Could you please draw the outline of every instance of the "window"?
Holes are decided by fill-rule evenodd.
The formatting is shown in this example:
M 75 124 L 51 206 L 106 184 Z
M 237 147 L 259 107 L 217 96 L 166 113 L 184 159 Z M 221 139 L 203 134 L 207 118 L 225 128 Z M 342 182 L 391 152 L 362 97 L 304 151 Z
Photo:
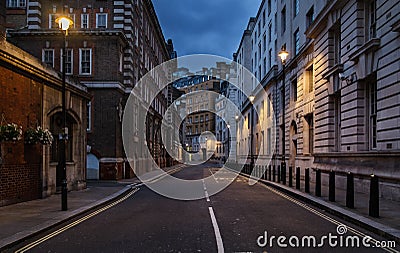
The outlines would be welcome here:
M 299 13 L 299 0 L 294 0 L 294 16 L 297 16 Z
M 307 13 L 306 16 L 306 29 L 313 23 L 314 19 L 314 8 L 313 5 Z
M 308 126 L 308 153 L 311 154 L 313 153 L 314 141 L 314 118 L 312 113 L 311 115 L 307 116 L 306 119 Z
M 266 19 L 265 10 L 264 8 L 262 17 L 263 19 L 263 27 L 264 27 L 266 23 Z
M 262 52 L 261 45 L 261 41 L 258 45 L 258 49 L 259 59 L 261 59 Z
M 272 23 L 269 23 L 268 28 L 268 41 L 271 42 L 272 38 Z
M 271 98 L 271 94 L 268 95 L 267 108 L 267 117 L 269 118 L 271 115 L 271 102 L 272 104 Z
M 282 11 L 281 12 L 281 31 L 282 29 L 281 33 L 284 34 L 286 29 L 286 7 L 283 7 Z
M 296 102 L 297 100 L 297 78 L 295 79 L 291 82 L 291 97 L 293 102 Z
M 295 53 L 296 56 L 299 52 L 300 47 L 300 43 L 299 39 L 300 41 L 299 34 L 299 27 L 294 33 L 293 37 L 294 37 Z
M 264 77 L 267 73 L 267 62 L 266 57 L 264 57 L 263 62 Z
M 269 68 L 272 68 L 272 49 L 269 49 Z
M 89 133 L 92 129 L 92 105 L 90 100 L 87 104 L 87 130 Z
M 42 56 L 42 61 L 52 67 L 54 67 L 54 49 L 43 49 Z
M 271 128 L 268 128 L 267 131 L 267 154 L 271 154 L 272 152 L 272 139 L 271 132 Z
M 310 66 L 310 67 L 306 69 L 306 88 L 309 93 L 313 91 L 314 87 L 314 83 L 313 70 L 313 65 Z
M 369 121 L 369 141 L 370 149 L 376 149 L 377 147 L 377 89 L 376 74 L 372 74 L 374 75 L 367 80 L 368 88 L 367 92 L 368 96 L 367 101 Z
M 341 150 L 341 95 L 340 90 L 334 97 L 333 95 L 334 105 L 334 113 L 335 131 L 335 151 L 340 152 Z
M 107 28 L 107 14 L 105 13 L 96 13 L 96 28 Z
M 365 30 L 365 42 L 369 41 L 371 39 L 376 37 L 376 0 L 368 0 L 370 1 L 365 1 L 365 25 L 366 23 Z
M 267 7 L 268 5 L 268 15 L 270 15 L 271 11 L 271 0 L 268 0 Z
M 26 0 L 8 0 L 7 3 L 7 7 L 10 8 L 22 8 L 26 7 Z
M 332 49 L 332 53 L 331 54 L 329 64 L 332 66 L 334 66 L 341 63 L 341 47 L 342 47 L 341 43 L 341 39 L 340 22 L 338 22 L 329 30 L 328 34 L 330 43 L 329 43 Z
M 81 28 L 85 29 L 89 28 L 89 14 L 81 14 Z
M 123 51 L 122 47 L 120 47 L 119 54 L 119 64 L 118 68 L 119 72 L 123 73 L 121 72 L 123 72 Z
M 265 52 L 267 47 L 266 40 L 266 35 L 264 32 L 263 39 L 263 51 Z
M 91 75 L 92 71 L 92 49 L 90 48 L 80 48 L 79 51 L 79 63 L 80 61 L 79 70 L 79 74 L 82 75 Z
M 55 22 L 56 16 L 56 14 L 49 14 L 49 29 L 58 29 L 59 27 L 57 23 Z
M 262 35 L 261 34 L 261 21 L 259 21 L 258 24 L 258 33 L 259 31 L 258 36 Z
M 274 27 L 274 31 L 276 35 L 277 33 L 277 26 L 278 26 L 277 22 L 278 24 L 277 19 L 277 13 L 275 13 L 274 18 L 274 23 L 275 21 Z
M 69 48 L 67 49 L 66 50 L 66 57 L 65 61 L 66 65 L 65 68 L 65 73 L 70 75 L 73 74 L 73 50 Z M 62 60 L 63 55 L 63 51 L 61 48 L 61 63 L 60 65 L 62 69 L 63 67 L 63 58 Z

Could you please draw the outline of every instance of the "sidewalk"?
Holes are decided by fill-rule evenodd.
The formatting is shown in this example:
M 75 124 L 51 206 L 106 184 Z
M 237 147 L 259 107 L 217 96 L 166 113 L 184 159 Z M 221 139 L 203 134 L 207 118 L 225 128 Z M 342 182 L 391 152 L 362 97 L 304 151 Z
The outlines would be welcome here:
M 39 233 L 47 230 L 57 225 L 105 204 L 127 193 L 135 187 L 135 185 L 140 185 L 140 181 L 138 178 L 126 179 L 118 181 L 88 181 L 86 189 L 79 191 L 74 191 L 68 192 L 68 211 L 61 211 L 61 194 L 52 195 L 44 199 L 39 199 L 0 207 L 0 252 L 7 248 Z M 162 169 L 170 175 L 182 169 L 184 165 L 176 165 Z M 159 178 L 161 174 L 149 172 L 146 176 L 150 181 Z
M 39 199 L 31 201 L 0 207 L 0 253 L 8 245 L 13 244 L 32 236 L 42 231 L 55 226 L 66 220 L 70 219 L 98 206 L 111 201 L 126 193 L 132 188 L 131 185 L 115 182 L 98 182 L 87 182 L 87 189 L 80 191 L 74 191 L 68 192 L 68 211 L 61 211 L 61 194 L 56 194 L 44 199 Z
M 285 186 L 284 184 L 262 179 L 260 181 L 265 184 L 281 191 L 298 199 L 307 203 L 318 207 L 343 219 L 351 222 L 366 229 L 385 237 L 400 242 L 400 202 L 380 198 L 380 218 L 374 218 L 369 215 L 369 195 L 363 193 L 355 192 L 354 201 L 354 209 L 346 207 L 346 191 L 338 188 L 335 189 L 335 202 L 328 201 L 328 185 L 321 185 L 321 197 L 315 197 L 315 184 L 310 181 L 310 193 L 305 193 L 305 184 L 304 180 L 300 180 L 300 190 L 295 189 L 295 179 L 293 179 L 293 187 L 288 187 L 288 179 Z M 248 177 L 248 174 L 241 173 L 242 176 Z

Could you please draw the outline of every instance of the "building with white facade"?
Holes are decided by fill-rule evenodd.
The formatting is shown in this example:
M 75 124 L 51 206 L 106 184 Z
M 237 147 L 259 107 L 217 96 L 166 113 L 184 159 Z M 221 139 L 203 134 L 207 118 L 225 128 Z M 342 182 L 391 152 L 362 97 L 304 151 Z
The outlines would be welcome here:
M 381 195 L 386 198 L 400 200 L 400 171 L 398 166 L 400 162 L 400 103 L 399 66 L 400 10 L 397 1 L 348 1 L 338 0 L 334 1 L 292 0 L 273 1 L 266 0 L 261 3 L 251 36 L 252 42 L 251 46 L 252 58 L 251 70 L 271 98 L 276 119 L 276 144 L 273 148 L 276 159 L 272 164 L 281 164 L 282 160 L 291 168 L 300 167 L 303 178 L 305 168 L 321 169 L 324 173 L 333 169 L 337 173 L 337 186 L 344 186 L 346 172 L 353 172 L 356 179 L 356 191 L 365 191 L 364 183 L 368 183 L 371 173 L 380 177 Z M 255 156 L 262 154 L 262 146 L 255 136 L 267 130 L 255 116 L 252 128 L 245 125 L 238 129 L 238 145 L 246 146 L 251 138 Z M 289 54 L 284 67 L 278 57 L 278 53 L 283 47 Z M 255 91 L 254 107 L 260 106 L 265 98 L 259 97 Z M 243 115 L 250 115 L 250 106 L 242 108 Z M 269 138 L 261 140 L 269 145 Z M 311 180 L 315 177 L 311 169 Z M 239 47 L 237 54 L 244 50 Z

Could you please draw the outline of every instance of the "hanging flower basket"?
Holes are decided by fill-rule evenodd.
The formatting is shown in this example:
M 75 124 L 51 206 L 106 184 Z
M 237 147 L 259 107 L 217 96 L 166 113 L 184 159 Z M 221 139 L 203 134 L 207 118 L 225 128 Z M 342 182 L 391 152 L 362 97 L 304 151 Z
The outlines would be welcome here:
M 31 128 L 27 129 L 24 135 L 25 139 L 25 143 L 30 144 L 35 144 L 39 143 L 43 145 L 51 145 L 53 141 L 53 137 L 51 132 L 47 129 L 44 129 L 39 126 L 35 129 Z
M 22 126 L 18 126 L 17 124 L 13 123 L 5 125 L 0 125 L 0 141 L 17 141 L 21 139 L 22 133 Z

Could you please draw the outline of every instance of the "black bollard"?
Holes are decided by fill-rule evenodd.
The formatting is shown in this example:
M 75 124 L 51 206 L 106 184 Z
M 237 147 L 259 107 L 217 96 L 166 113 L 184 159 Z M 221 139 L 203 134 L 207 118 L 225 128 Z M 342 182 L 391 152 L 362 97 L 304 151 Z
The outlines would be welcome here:
M 309 172 L 309 168 L 306 168 L 305 171 L 305 191 L 306 193 L 310 193 L 310 183 Z
M 269 165 L 268 168 L 268 180 L 271 181 L 272 179 L 272 172 L 271 165 Z
M 332 169 L 329 173 L 329 201 L 330 201 L 334 202 L 335 200 L 335 173 Z
M 278 165 L 277 172 L 277 182 L 280 183 L 281 181 L 281 169 L 280 165 Z
M 62 184 L 62 196 L 61 201 L 62 199 L 62 211 L 64 211 L 68 210 L 67 197 L 67 190 L 68 192 L 67 185 L 67 180 L 65 179 L 63 179 Z
M 349 172 L 347 174 L 347 180 L 346 197 L 346 207 L 350 208 L 354 208 L 354 177 L 353 173 Z
M 281 173 L 281 179 L 283 184 L 286 185 L 286 163 L 284 163 L 282 164 Z
M 321 197 L 321 170 L 317 169 L 316 172 L 316 179 L 315 190 L 315 194 L 317 197 Z
M 276 180 L 276 168 L 274 164 L 273 166 L 273 182 L 277 181 Z
M 370 190 L 369 209 L 369 215 L 372 217 L 379 217 L 379 180 L 377 176 L 373 174 L 371 176 L 370 186 Z
M 296 189 L 300 190 L 300 167 L 297 167 L 296 170 Z
M 293 170 L 292 172 L 293 168 L 291 165 L 289 168 L 289 187 L 292 187 L 293 185 L 292 178 Z

